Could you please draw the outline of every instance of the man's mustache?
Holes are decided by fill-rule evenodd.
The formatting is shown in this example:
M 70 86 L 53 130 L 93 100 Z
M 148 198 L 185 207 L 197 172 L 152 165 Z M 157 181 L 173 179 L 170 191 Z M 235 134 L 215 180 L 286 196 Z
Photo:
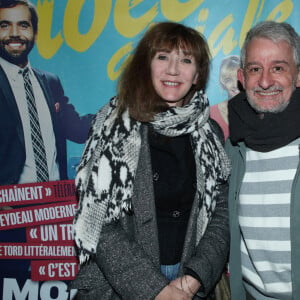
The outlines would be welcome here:
M 12 43 L 16 43 L 25 44 L 26 42 L 26 40 L 18 38 L 12 38 L 8 39 L 4 41 L 3 40 L 3 44 L 7 45 Z

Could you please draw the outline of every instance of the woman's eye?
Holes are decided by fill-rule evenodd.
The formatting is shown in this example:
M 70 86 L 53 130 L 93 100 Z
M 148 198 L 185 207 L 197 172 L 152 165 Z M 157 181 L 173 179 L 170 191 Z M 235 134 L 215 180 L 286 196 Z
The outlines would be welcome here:
M 183 62 L 188 64 L 192 63 L 192 60 L 189 58 L 185 58 L 184 57 Z
M 167 56 L 165 55 L 160 54 L 160 56 L 159 54 L 157 58 L 160 60 L 166 60 L 167 58 Z

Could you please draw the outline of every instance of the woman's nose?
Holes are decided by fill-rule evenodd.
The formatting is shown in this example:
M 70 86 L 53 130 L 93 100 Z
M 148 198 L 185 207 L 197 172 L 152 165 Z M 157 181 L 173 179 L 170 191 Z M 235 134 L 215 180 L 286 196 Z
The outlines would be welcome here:
M 174 76 L 179 74 L 179 63 L 177 59 L 170 59 L 167 67 L 167 74 L 172 75 Z

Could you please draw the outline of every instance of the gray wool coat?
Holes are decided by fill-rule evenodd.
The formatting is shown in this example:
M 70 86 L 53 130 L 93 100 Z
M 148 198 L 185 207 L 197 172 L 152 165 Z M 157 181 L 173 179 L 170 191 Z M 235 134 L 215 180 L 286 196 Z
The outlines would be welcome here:
M 141 131 L 142 142 L 136 176 L 132 201 L 134 214 L 124 216 L 118 221 L 103 227 L 97 250 L 97 255 L 88 263 L 82 266 L 75 279 L 68 287 L 78 289 L 77 300 L 118 300 L 122 299 L 133 300 L 141 300 L 154 299 L 159 292 L 168 284 L 168 280 L 160 273 L 159 250 L 156 216 L 152 178 L 152 172 L 147 134 L 148 130 L 147 125 L 142 125 Z M 199 208 L 198 200 L 194 201 L 189 220 L 180 267 L 179 276 L 184 275 L 184 270 L 188 268 L 197 274 L 201 280 L 204 290 L 197 294 L 193 299 L 209 299 L 208 295 L 219 279 L 226 263 L 228 254 L 229 238 L 227 201 L 228 183 L 223 183 L 220 187 L 221 192 L 212 218 L 200 242 L 196 246 L 196 224 Z

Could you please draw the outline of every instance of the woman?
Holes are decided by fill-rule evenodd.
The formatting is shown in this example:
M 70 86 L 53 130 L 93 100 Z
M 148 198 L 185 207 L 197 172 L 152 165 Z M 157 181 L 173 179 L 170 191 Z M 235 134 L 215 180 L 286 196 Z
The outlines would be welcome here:
M 208 296 L 219 278 L 227 258 L 229 236 L 226 198 L 229 163 L 209 117 L 209 103 L 203 91 L 209 73 L 209 51 L 206 42 L 197 31 L 176 23 L 164 22 L 152 26 L 143 37 L 125 68 L 118 85 L 118 95 L 100 110 L 94 121 L 78 171 L 76 182 L 79 198 L 79 207 L 74 221 L 75 239 L 78 247 L 81 269 L 71 287 L 79 290 L 78 299 L 173 299 L 200 299 Z
M 234 55 L 231 55 L 224 58 L 221 63 L 219 75 L 219 81 L 221 86 L 227 93 L 227 100 L 221 102 L 210 107 L 210 117 L 216 121 L 223 130 L 224 137 L 225 141 L 229 136 L 228 113 L 228 101 L 240 92 L 239 87 L 237 76 L 238 69 L 240 68 L 240 60 L 238 56 Z

